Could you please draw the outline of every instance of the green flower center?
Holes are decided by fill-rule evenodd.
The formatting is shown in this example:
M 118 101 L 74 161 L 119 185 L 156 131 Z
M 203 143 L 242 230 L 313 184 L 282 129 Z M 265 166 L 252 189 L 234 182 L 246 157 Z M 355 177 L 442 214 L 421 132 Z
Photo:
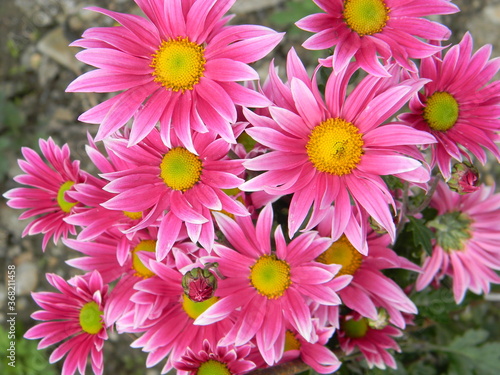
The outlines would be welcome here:
M 316 258 L 316 261 L 325 264 L 338 264 L 343 266 L 339 271 L 336 276 L 347 275 L 354 275 L 354 274 L 362 264 L 363 255 L 358 252 L 350 242 L 345 235 L 343 235 L 324 252 Z
M 138 251 L 155 252 L 156 250 L 156 240 L 142 240 L 131 250 L 132 256 L 132 268 L 136 271 L 135 276 L 146 278 L 152 277 L 156 274 L 146 267 L 139 257 L 137 253 Z
M 288 263 L 282 260 L 277 259 L 275 255 L 262 255 L 250 269 L 250 281 L 252 286 L 262 295 L 270 299 L 276 299 L 282 296 L 291 284 L 290 271 L 290 267 Z
M 306 145 L 306 149 L 309 159 L 317 170 L 330 174 L 339 176 L 351 173 L 360 161 L 363 150 L 363 144 L 362 136 L 357 127 L 350 123 L 338 118 L 330 118 L 313 128 Z
M 364 318 L 360 318 L 359 320 L 350 319 L 348 320 L 344 320 L 341 324 L 341 329 L 344 331 L 346 336 L 350 338 L 363 338 L 367 333 L 369 329 L 368 319 Z
M 205 69 L 205 65 L 206 61 L 204 55 L 205 50 L 202 46 L 192 42 L 187 38 L 179 37 L 175 39 L 170 39 L 163 41 L 158 49 L 153 56 L 150 66 L 155 69 L 152 74 L 156 82 L 158 82 L 167 89 L 174 91 L 178 91 L 193 90 L 194 86 L 199 83 Z
M 372 35 L 381 32 L 389 19 L 389 9 L 383 0 L 344 0 L 344 9 L 343 13 L 344 19 L 349 28 L 357 33 L 361 36 L 366 35 Z
M 86 332 L 90 334 L 96 334 L 100 332 L 103 327 L 103 323 L 101 317 L 103 312 L 99 308 L 98 303 L 92 301 L 85 304 L 80 311 L 79 316 L 79 322 L 82 329 Z
M 182 147 L 177 147 L 168 151 L 163 158 L 160 167 L 161 171 L 160 176 L 168 187 L 174 190 L 185 191 L 191 188 L 200 180 L 202 169 L 202 163 L 198 156 L 194 154 Z
M 76 202 L 69 202 L 65 200 L 65 192 L 71 189 L 71 187 L 76 183 L 72 181 L 66 181 L 66 182 L 62 184 L 58 191 L 57 196 L 57 202 L 62 211 L 66 212 L 64 213 L 69 213 L 73 207 L 78 203 Z
M 427 99 L 426 106 L 423 111 L 423 117 L 427 123 L 433 130 L 440 131 L 447 131 L 455 125 L 459 115 L 459 105 L 455 98 L 450 94 L 446 92 L 436 92 Z
M 427 226 L 434 229 L 437 243 L 442 249 L 448 252 L 453 251 L 459 251 L 464 249 L 465 244 L 472 236 L 470 227 L 473 221 L 468 215 L 458 211 L 454 211 L 439 215 L 433 220 L 428 222 Z
M 226 364 L 215 360 L 210 359 L 200 365 L 195 374 L 198 375 L 232 375 L 232 374 L 228 369 Z
M 191 319 L 196 319 L 205 311 L 211 306 L 217 302 L 219 298 L 215 296 L 211 297 L 211 298 L 201 302 L 197 302 L 192 300 L 185 294 L 183 294 L 182 306 L 184 310 Z

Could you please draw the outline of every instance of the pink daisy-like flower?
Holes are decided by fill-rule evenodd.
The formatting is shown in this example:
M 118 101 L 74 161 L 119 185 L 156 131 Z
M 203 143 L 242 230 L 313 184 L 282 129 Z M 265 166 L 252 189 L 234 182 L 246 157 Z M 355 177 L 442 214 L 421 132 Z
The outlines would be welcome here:
M 360 350 L 367 362 L 370 368 L 377 367 L 384 370 L 388 366 L 396 370 L 397 365 L 393 357 L 387 350 L 392 349 L 400 353 L 400 347 L 393 338 L 402 336 L 402 332 L 398 329 L 389 325 L 382 328 L 372 326 L 370 321 L 356 313 L 352 313 L 343 317 L 341 327 L 337 332 L 340 345 L 342 350 L 348 355 L 353 353 L 356 348 Z
M 345 305 L 363 316 L 373 320 L 377 319 L 379 306 L 383 308 L 389 313 L 391 323 L 401 328 L 405 328 L 405 319 L 404 314 L 417 314 L 417 308 L 404 292 L 398 284 L 382 273 L 383 269 L 400 268 L 420 272 L 419 267 L 403 257 L 398 256 L 394 251 L 389 248 L 390 240 L 389 235 L 377 235 L 372 229 L 367 236 L 368 253 L 364 255 L 359 252 L 344 235 L 337 240 L 315 260 L 327 264 L 338 264 L 343 265 L 336 277 L 343 275 L 352 275 L 352 281 L 338 293 Z M 330 325 L 337 326 L 337 311 L 330 311 L 329 306 L 320 306 L 317 314 L 321 314 Z M 330 221 L 328 217 L 318 227 L 320 235 L 327 236 L 330 229 Z
M 158 130 L 154 129 L 143 141 L 131 147 L 127 146 L 128 139 L 124 137 L 113 137 L 105 141 L 108 151 L 135 164 L 136 168 L 102 174 L 109 182 L 104 189 L 117 195 L 103 204 L 106 209 L 139 212 L 149 211 L 132 230 L 143 228 L 161 219 L 159 227 L 157 256 L 159 260 L 164 258 L 177 238 L 184 223 L 189 236 L 193 242 L 198 242 L 209 250 L 212 246 L 215 237 L 212 211 L 225 211 L 234 215 L 245 215 L 249 214 L 243 205 L 226 194 L 223 190 L 237 188 L 244 181 L 238 177 L 244 170 L 241 160 L 230 160 L 227 156 L 230 146 L 227 142 L 211 133 L 198 133 L 193 136 L 193 144 L 198 154 L 191 153 L 178 138 L 172 137 L 172 147 L 166 147 L 160 138 Z M 163 216 L 165 210 L 169 211 Z
M 446 179 L 450 178 L 451 158 L 461 161 L 463 156 L 470 160 L 468 153 L 472 154 L 484 165 L 487 159 L 484 148 L 492 152 L 495 157 L 500 161 L 500 152 L 495 142 L 499 140 L 500 122 L 500 86 L 498 81 L 489 83 L 500 69 L 500 58 L 489 60 L 491 53 L 491 45 L 484 46 L 472 55 L 473 41 L 471 35 L 466 33 L 460 43 L 450 48 L 443 58 L 434 56 L 422 60 L 419 76 L 433 80 L 424 86 L 424 91 L 410 100 L 410 112 L 400 115 L 400 119 L 420 130 L 426 131 L 434 135 L 438 142 L 432 146 L 432 166 L 437 164 L 441 172 Z
M 206 310 L 220 299 L 219 289 L 215 290 L 215 295 L 210 298 L 200 302 L 193 301 L 185 294 L 182 284 L 182 275 L 195 267 L 202 266 L 197 261 L 193 262 L 187 255 L 180 251 L 174 253 L 175 258 L 175 265 L 167 265 L 150 259 L 148 267 L 155 275 L 134 285 L 136 292 L 130 299 L 136 306 L 117 321 L 117 328 L 118 332 L 137 333 L 144 333 L 130 345 L 135 348 L 142 348 L 148 355 L 146 366 L 150 367 L 155 365 L 168 356 L 166 363 L 161 372 L 165 373 L 173 368 L 173 363 L 180 361 L 188 347 L 195 352 L 203 349 L 203 339 L 207 339 L 214 348 L 220 340 L 229 330 L 233 324 L 231 319 L 226 319 L 204 326 L 194 325 L 195 320 Z M 206 255 L 206 251 L 200 255 Z
M 13 178 L 17 182 L 31 187 L 13 188 L 2 195 L 8 199 L 7 204 L 11 207 L 17 209 L 29 209 L 20 215 L 19 219 L 24 219 L 39 216 L 26 226 L 22 234 L 23 236 L 41 233 L 44 235 L 42 245 L 44 251 L 51 237 L 56 244 L 61 237 L 67 238 L 68 233 L 76 234 L 75 227 L 64 221 L 80 204 L 69 196 L 68 192 L 72 190 L 74 185 L 85 181 L 94 177 L 79 169 L 79 161 L 71 161 L 69 148 L 66 144 L 60 149 L 50 137 L 47 141 L 40 139 L 39 144 L 42 153 L 47 161 L 45 161 L 32 149 L 23 146 L 22 151 L 25 160 L 19 160 L 19 167 L 26 173 Z
M 480 190 L 467 195 L 463 195 L 450 191 L 444 182 L 440 182 L 431 202 L 432 207 L 437 209 L 437 217 L 426 224 L 435 231 L 435 240 L 432 255 L 426 258 L 416 284 L 417 290 L 421 290 L 434 280 L 438 282 L 446 275 L 450 276 L 453 280 L 453 291 L 456 303 L 461 303 L 467 290 L 480 294 L 489 292 L 491 283 L 500 284 L 500 277 L 494 270 L 500 270 L 500 252 L 498 246 L 500 235 L 499 219 L 500 215 L 500 194 L 494 194 L 494 186 L 481 186 Z
M 97 139 L 101 140 L 118 130 L 134 115 L 134 120 L 129 144 L 134 144 L 143 139 L 160 121 L 162 138 L 169 146 L 170 126 L 189 150 L 193 151 L 191 130 L 205 132 L 209 129 L 219 134 L 228 142 L 235 143 L 231 124 L 236 122 L 236 105 L 259 107 L 268 105 L 268 101 L 256 91 L 250 90 L 235 81 L 258 80 L 258 73 L 248 65 L 264 57 L 279 43 L 283 35 L 265 27 L 249 25 L 225 26 L 230 17 L 223 17 L 236 0 L 197 0 L 191 1 L 135 0 L 138 5 L 148 18 L 119 13 L 95 7 L 86 8 L 112 17 L 121 26 L 93 28 L 86 31 L 82 38 L 71 45 L 86 48 L 76 56 L 81 61 L 99 68 L 85 73 L 70 84 L 66 91 L 79 92 L 122 92 L 79 116 L 81 121 L 100 124 Z
M 315 33 L 302 45 L 306 48 L 315 50 L 326 49 L 335 46 L 333 56 L 329 58 L 329 62 L 336 72 L 345 69 L 353 56 L 363 69 L 376 76 L 389 76 L 390 72 L 379 62 L 380 57 L 387 62 L 391 57 L 404 68 L 415 72 L 417 68 L 410 59 L 414 58 L 419 59 L 433 55 L 442 48 L 423 41 L 419 38 L 431 40 L 447 40 L 451 33 L 448 28 L 440 24 L 429 20 L 423 17 L 439 14 L 451 14 L 460 10 L 448 0 L 313 0 L 325 13 L 312 14 L 300 20 L 296 23 L 299 28 Z
M 332 235 L 334 240 L 342 234 L 348 223 L 353 209 L 351 198 L 358 207 L 373 217 L 394 239 L 395 227 L 389 206 L 395 203 L 381 175 L 393 175 L 412 182 L 426 182 L 430 177 L 422 155 L 414 145 L 431 143 L 435 141 L 431 135 L 396 122 L 381 125 L 406 103 L 422 86 L 425 81 L 409 80 L 398 83 L 398 69 L 393 66 L 390 70 L 394 76 L 390 78 L 367 76 L 346 98 L 346 92 L 349 79 L 357 69 L 356 65 L 348 65 L 346 69 L 330 75 L 325 88 L 325 100 L 320 96 L 316 81 L 310 80 L 295 52 L 290 51 L 287 64 L 289 84 L 283 84 L 272 70 L 267 89 L 278 94 L 287 107 L 270 106 L 270 118 L 245 110 L 245 114 L 252 125 L 246 132 L 260 143 L 270 148 L 270 152 L 243 162 L 247 169 L 266 172 L 241 185 L 240 189 L 246 191 L 262 190 L 270 194 L 278 195 L 293 194 L 289 210 L 288 223 L 290 238 L 298 230 L 313 205 L 312 215 L 307 229 L 314 226 L 323 218 L 331 204 L 335 201 L 335 211 L 333 217 L 337 230 Z
M 42 339 L 38 346 L 38 350 L 50 345 L 62 342 L 52 353 L 49 360 L 52 364 L 67 355 L 62 370 L 62 375 L 72 375 L 78 370 L 80 374 L 84 374 L 88 359 L 90 358 L 93 374 L 103 374 L 103 355 L 102 350 L 104 342 L 108 337 L 102 317 L 106 303 L 108 287 L 104 283 L 99 273 L 95 271 L 83 276 L 76 276 L 67 282 L 59 276 L 54 274 L 47 274 L 47 281 L 62 293 L 46 292 L 33 293 L 32 295 L 37 304 L 44 309 L 32 314 L 32 318 L 43 322 L 31 328 L 23 336 L 28 339 Z
M 235 250 L 219 244 L 214 245 L 215 256 L 202 257 L 201 262 L 218 262 L 220 271 L 226 278 L 220 281 L 218 291 L 221 298 L 196 320 L 196 324 L 211 324 L 230 316 L 236 317 L 235 325 L 224 338 L 223 344 L 243 345 L 255 337 L 257 346 L 267 364 L 272 365 L 280 359 L 283 353 L 287 323 L 292 326 L 306 341 L 310 341 L 313 333 L 313 328 L 309 304 L 310 300 L 327 305 L 337 305 L 341 302 L 336 293 L 350 280 L 340 279 L 331 287 L 326 285 L 335 275 L 340 266 L 319 264 L 313 260 L 331 244 L 329 239 L 319 237 L 316 232 L 306 232 L 287 244 L 279 225 L 274 233 L 276 251 L 271 251 L 271 230 L 273 222 L 273 207 L 269 204 L 260 213 L 255 226 L 249 217 L 237 217 L 235 221 L 222 214 L 215 214 L 220 229 Z
M 246 358 L 251 350 L 251 345 L 245 345 L 236 347 L 232 346 L 223 346 L 217 345 L 214 349 L 208 340 L 204 340 L 202 349 L 196 353 L 192 350 L 189 347 L 179 362 L 174 362 L 174 366 L 177 370 L 178 375 L 216 374 L 225 375 L 243 375 L 255 368 L 255 364 Z

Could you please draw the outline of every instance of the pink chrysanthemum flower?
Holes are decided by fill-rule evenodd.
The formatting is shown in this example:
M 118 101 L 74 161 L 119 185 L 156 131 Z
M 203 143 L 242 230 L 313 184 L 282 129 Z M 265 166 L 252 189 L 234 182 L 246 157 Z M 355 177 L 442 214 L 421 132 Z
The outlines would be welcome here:
M 491 152 L 500 161 L 500 152 L 495 142 L 499 140 L 500 122 L 500 86 L 497 81 L 489 83 L 500 69 L 500 58 L 489 60 L 491 53 L 491 45 L 484 46 L 472 55 L 473 41 L 471 35 L 466 33 L 460 43 L 450 48 L 443 58 L 434 56 L 422 60 L 419 76 L 433 80 L 424 86 L 424 91 L 410 101 L 410 113 L 401 114 L 400 119 L 420 130 L 426 131 L 434 135 L 438 142 L 432 146 L 432 166 L 437 164 L 441 172 L 446 179 L 450 178 L 451 159 L 462 160 L 463 155 L 470 161 L 469 153 L 473 154 L 484 166 L 487 157 L 483 147 Z
M 329 58 L 329 62 L 336 72 L 344 69 L 353 57 L 358 61 L 361 67 L 371 74 L 378 76 L 390 76 L 388 71 L 379 61 L 380 57 L 387 62 L 391 57 L 404 68 L 413 71 L 417 70 L 416 66 L 410 59 L 414 58 L 419 59 L 433 55 L 442 48 L 423 42 L 420 38 L 434 40 L 447 40 L 452 32 L 446 27 L 423 17 L 431 15 L 456 13 L 459 9 L 448 0 L 313 0 L 325 13 L 312 14 L 300 20 L 296 23 L 299 28 L 315 33 L 302 45 L 306 48 L 315 50 L 326 49 L 335 46 L 333 56 Z
M 277 93 L 285 107 L 270 106 L 271 118 L 245 110 L 245 114 L 252 125 L 246 132 L 260 143 L 270 148 L 271 152 L 243 162 L 247 169 L 266 172 L 243 184 L 240 188 L 245 191 L 263 190 L 269 194 L 282 195 L 293 193 L 288 219 L 289 235 L 293 236 L 303 222 L 312 206 L 314 206 L 307 230 L 317 224 L 326 213 L 326 209 L 335 201 L 334 221 L 338 227 L 336 235 L 342 234 L 348 223 L 353 209 L 351 201 L 374 218 L 394 239 L 395 227 L 389 206 L 395 203 L 381 176 L 393 175 L 412 182 L 425 182 L 430 178 L 427 166 L 422 162 L 423 157 L 414 145 L 431 143 L 435 141 L 430 134 L 396 122 L 381 125 L 390 117 L 413 95 L 422 87 L 424 81 L 410 80 L 397 83 L 398 70 L 394 67 L 390 69 L 394 76 L 390 78 L 365 77 L 346 99 L 347 84 L 357 66 L 353 64 L 341 71 L 330 75 L 325 88 L 325 100 L 321 97 L 315 79 L 311 81 L 295 52 L 291 51 L 288 58 L 288 84 L 283 84 L 272 70 L 267 90 Z
M 393 338 L 402 336 L 402 332 L 398 329 L 389 325 L 383 327 L 374 327 L 368 319 L 363 317 L 356 313 L 352 313 L 343 317 L 341 324 L 341 328 L 337 331 L 339 342 L 342 350 L 348 355 L 353 353 L 356 348 L 360 350 L 366 360 L 369 367 L 375 366 L 383 370 L 388 366 L 396 370 L 396 363 L 393 357 L 387 350 L 390 349 L 400 352 L 400 347 Z
M 182 284 L 183 274 L 195 267 L 202 266 L 198 262 L 194 262 L 185 254 L 181 252 L 176 252 L 175 266 L 169 266 L 154 260 L 149 261 L 149 268 L 155 275 L 134 285 L 136 292 L 130 300 L 135 304 L 135 308 L 127 313 L 117 321 L 117 331 L 122 332 L 143 334 L 130 345 L 135 348 L 142 348 L 148 355 L 146 366 L 151 367 L 168 357 L 162 373 L 170 371 L 173 367 L 173 363 L 181 360 L 188 347 L 195 352 L 203 349 L 203 339 L 207 339 L 214 348 L 220 340 L 229 330 L 233 324 L 231 319 L 226 319 L 205 326 L 195 325 L 195 320 L 206 310 L 220 299 L 219 289 L 215 290 L 215 295 L 210 298 L 200 302 L 193 301 L 184 292 Z
M 37 304 L 44 309 L 32 314 L 32 318 L 43 322 L 31 328 L 23 336 L 28 339 L 42 339 L 38 346 L 38 350 L 63 341 L 52 353 L 49 360 L 52 364 L 67 355 L 62 370 L 62 375 L 72 375 L 78 370 L 80 374 L 84 374 L 88 359 L 90 358 L 93 374 L 103 374 L 103 355 L 102 350 L 104 342 L 108 337 L 102 317 L 107 299 L 108 286 L 104 284 L 100 274 L 96 271 L 82 276 L 76 276 L 67 282 L 59 276 L 54 274 L 47 274 L 47 281 L 62 293 L 47 292 L 33 293 L 32 295 Z
M 40 139 L 39 144 L 41 152 L 47 161 L 45 161 L 32 149 L 23 146 L 22 151 L 25 160 L 19 160 L 19 167 L 26 173 L 13 178 L 17 182 L 31 187 L 14 188 L 6 192 L 3 196 L 8 199 L 7 204 L 11 207 L 17 209 L 29 209 L 19 216 L 19 220 L 38 216 L 27 225 L 22 234 L 23 236 L 41 233 L 44 235 L 42 245 L 44 251 L 51 237 L 56 244 L 61 237 L 66 238 L 68 234 L 76 234 L 76 228 L 63 220 L 75 211 L 75 206 L 80 206 L 79 202 L 72 199 L 67 193 L 72 190 L 74 185 L 85 181 L 94 177 L 79 169 L 79 161 L 71 161 L 69 148 L 66 144 L 60 149 L 50 137 L 47 141 Z
M 231 375 L 242 375 L 247 373 L 255 368 L 255 364 L 246 358 L 251 351 L 251 345 L 245 345 L 236 347 L 232 346 L 219 346 L 213 347 L 208 340 L 204 340 L 202 349 L 196 353 L 192 350 L 189 347 L 179 362 L 173 362 L 178 375 L 197 375 L 208 374 Z
M 419 267 L 403 257 L 398 256 L 394 251 L 389 248 L 390 240 L 389 235 L 377 235 L 372 229 L 367 237 L 368 254 L 364 255 L 358 252 L 344 234 L 315 260 L 327 264 L 340 264 L 342 267 L 336 276 L 351 275 L 352 279 L 350 283 L 338 293 L 345 305 L 365 317 L 376 320 L 378 315 L 378 308 L 382 307 L 389 313 L 391 323 L 401 328 L 405 328 L 405 319 L 404 314 L 417 314 L 417 308 L 404 292 L 398 284 L 382 273 L 383 269 L 400 268 L 415 271 L 420 271 Z M 330 325 L 337 326 L 337 311 L 329 311 L 329 306 L 320 306 L 318 314 L 322 314 Z M 328 217 L 319 225 L 319 234 L 327 237 L 330 227 Z M 326 222 L 326 229 L 322 224 Z
M 107 209 L 137 212 L 149 211 L 148 215 L 141 219 L 137 225 L 129 230 L 135 230 L 146 227 L 160 218 L 157 254 L 159 260 L 164 258 L 176 240 L 184 223 L 189 236 L 193 242 L 198 242 L 209 250 L 212 246 L 215 237 L 212 211 L 223 211 L 236 215 L 248 215 L 249 213 L 241 203 L 231 198 L 224 190 L 236 188 L 244 181 L 238 177 L 244 170 L 241 160 L 232 160 L 227 157 L 230 146 L 227 142 L 211 133 L 198 133 L 193 136 L 193 143 L 197 154 L 190 152 L 178 138 L 172 137 L 172 147 L 167 147 L 160 138 L 158 130 L 154 129 L 141 143 L 127 147 L 128 138 L 116 136 L 105 141 L 108 151 L 135 164 L 136 168 L 102 174 L 109 182 L 104 189 L 117 195 L 101 205 Z
M 432 207 L 437 209 L 437 217 L 427 224 L 430 228 L 435 230 L 435 240 L 432 255 L 426 258 L 423 265 L 423 271 L 416 283 L 417 290 L 421 290 L 434 280 L 438 282 L 446 275 L 450 276 L 453 280 L 453 291 L 456 302 L 460 303 L 463 299 L 467 290 L 480 294 L 489 292 L 491 283 L 500 284 L 500 277 L 494 270 L 500 270 L 500 252 L 498 246 L 498 242 L 500 238 L 500 230 L 498 226 L 500 214 L 500 194 L 495 194 L 493 186 L 482 186 L 480 190 L 467 195 L 463 195 L 450 191 L 446 184 L 441 181 L 431 202 Z
M 221 231 L 235 250 L 219 244 L 214 245 L 215 256 L 202 257 L 201 262 L 217 262 L 221 273 L 227 278 L 220 281 L 218 291 L 221 298 L 196 320 L 196 324 L 210 324 L 231 316 L 236 317 L 235 325 L 225 337 L 222 344 L 244 345 L 255 337 L 258 349 L 267 364 L 272 365 L 280 359 L 283 353 L 284 337 L 287 323 L 309 342 L 313 333 L 311 314 L 308 303 L 312 300 L 322 304 L 337 305 L 341 302 L 335 291 L 345 286 L 345 280 L 340 280 L 332 287 L 326 285 L 335 275 L 339 268 L 335 265 L 323 265 L 313 260 L 331 244 L 329 239 L 319 237 L 316 232 L 306 232 L 287 244 L 279 225 L 273 234 L 277 251 L 271 251 L 271 230 L 273 222 L 273 207 L 269 204 L 260 213 L 255 226 L 249 217 L 237 217 L 235 221 L 222 214 L 216 214 L 217 222 Z
M 205 132 L 209 129 L 219 134 L 228 142 L 236 143 L 230 124 L 236 122 L 236 105 L 259 107 L 268 105 L 268 101 L 257 92 L 240 85 L 236 81 L 258 80 L 258 73 L 248 65 L 264 57 L 279 43 L 283 35 L 265 27 L 249 25 L 225 26 L 230 17 L 223 17 L 236 0 L 192 1 L 135 0 L 138 5 L 148 18 L 119 13 L 95 7 L 86 8 L 112 17 L 121 26 L 92 28 L 83 33 L 83 39 L 76 41 L 71 45 L 86 48 L 75 56 L 81 61 L 99 68 L 82 75 L 70 84 L 67 91 L 80 92 L 122 92 L 86 112 L 80 117 L 81 121 L 101 124 L 96 139 L 101 140 L 118 130 L 134 115 L 130 144 L 135 144 L 145 137 L 159 121 L 161 125 L 161 135 L 168 146 L 171 126 L 189 150 L 193 151 L 191 130 Z

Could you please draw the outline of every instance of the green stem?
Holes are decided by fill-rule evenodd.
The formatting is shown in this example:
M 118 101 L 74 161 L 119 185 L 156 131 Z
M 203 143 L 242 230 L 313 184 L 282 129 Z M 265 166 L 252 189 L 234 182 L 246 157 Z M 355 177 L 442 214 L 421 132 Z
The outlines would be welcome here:
M 439 182 L 441 179 L 441 175 L 437 175 L 432 182 L 430 186 L 430 188 L 426 195 L 424 199 L 418 207 L 415 207 L 410 210 L 409 209 L 408 215 L 413 216 L 418 213 L 422 212 L 429 204 L 434 194 Z

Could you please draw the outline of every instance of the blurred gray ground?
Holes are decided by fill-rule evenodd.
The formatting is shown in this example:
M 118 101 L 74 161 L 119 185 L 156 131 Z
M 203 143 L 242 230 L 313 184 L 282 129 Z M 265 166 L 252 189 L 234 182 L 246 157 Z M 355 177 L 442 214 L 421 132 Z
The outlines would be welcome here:
M 87 27 L 111 25 L 109 18 L 81 9 L 86 6 L 95 5 L 122 12 L 139 12 L 131 0 L 0 0 L 0 155 L 0 193 L 16 186 L 11 177 L 20 173 L 16 160 L 20 155 L 20 148 L 24 146 L 37 148 L 37 138 L 52 136 L 58 144 L 69 143 L 74 158 L 81 159 L 83 168 L 92 171 L 84 152 L 87 131 L 95 133 L 96 127 L 77 122 L 78 115 L 104 98 L 99 94 L 65 93 L 65 88 L 76 76 L 89 69 L 78 62 L 73 56 L 79 49 L 68 47 L 69 43 L 78 38 Z M 7 264 L 15 264 L 17 268 L 17 311 L 26 328 L 32 325 L 29 315 L 37 309 L 30 296 L 30 290 L 50 290 L 43 275 L 47 272 L 54 272 L 66 277 L 75 272 L 65 265 L 64 261 L 74 255 L 62 246 L 49 246 L 45 254 L 41 257 L 41 236 L 21 239 L 21 233 L 27 223 L 16 220 L 20 213 L 7 207 L 4 199 L 0 197 L 0 269 L 6 269 Z M 279 31 L 288 31 L 287 37 L 272 55 L 280 66 L 292 44 L 304 60 L 312 66 L 317 58 L 299 46 L 311 34 L 299 32 L 293 25 L 307 0 L 238 0 L 231 12 L 237 14 L 235 23 L 265 24 Z M 457 14 L 432 18 L 447 25 L 453 32 L 450 42 L 457 43 L 468 29 L 473 35 L 476 49 L 487 43 L 493 44 L 493 56 L 500 56 L 500 0 L 455 0 L 462 11 Z M 145 357 L 137 351 L 124 352 L 132 339 L 114 335 L 106 345 L 106 373 L 156 375 L 159 370 L 143 370 L 141 365 Z M 4 305 L 6 306 L 5 278 L 0 277 L 0 322 L 5 323 Z M 268 59 L 256 67 L 265 78 Z

